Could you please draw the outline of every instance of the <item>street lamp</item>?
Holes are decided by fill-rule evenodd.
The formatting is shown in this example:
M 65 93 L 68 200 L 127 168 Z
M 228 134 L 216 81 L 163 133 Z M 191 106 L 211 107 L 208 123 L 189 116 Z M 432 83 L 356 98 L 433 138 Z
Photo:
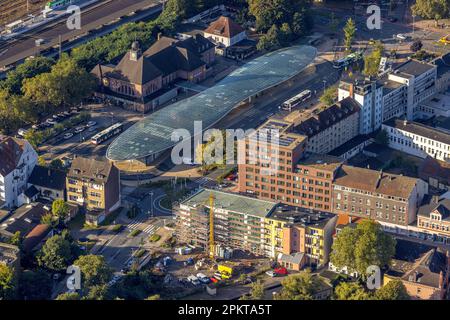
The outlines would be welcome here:
M 154 213 L 153 215 L 153 194 L 155 193 L 151 192 L 149 193 L 151 198 L 150 209 L 151 215 L 153 218 Z

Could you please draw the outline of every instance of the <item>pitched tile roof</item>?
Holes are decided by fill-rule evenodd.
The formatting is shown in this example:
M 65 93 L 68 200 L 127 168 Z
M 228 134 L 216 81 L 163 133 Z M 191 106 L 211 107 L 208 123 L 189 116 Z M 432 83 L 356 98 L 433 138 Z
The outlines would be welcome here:
M 343 186 L 375 193 L 408 199 L 417 183 L 418 179 L 399 175 L 389 174 L 379 171 L 345 165 L 342 165 L 337 174 L 334 181 L 334 185 Z
M 343 120 L 356 113 L 360 111 L 360 107 L 358 103 L 352 98 L 349 97 L 329 107 L 324 110 L 317 113 L 313 113 L 305 120 L 301 122 L 294 128 L 294 132 L 301 134 L 307 135 L 309 137 L 316 135 L 321 132 L 333 126 Z
M 36 165 L 34 168 L 32 173 L 28 181 L 28 183 L 32 184 L 36 186 L 56 190 L 64 190 L 65 186 L 66 173 L 61 170 L 50 168 L 44 166 Z
M 442 216 L 442 221 L 450 222 L 450 199 L 445 199 L 445 198 L 436 202 L 436 201 L 431 200 L 430 202 L 419 207 L 418 214 L 418 215 L 426 217 L 429 217 L 431 212 L 438 211 Z
M 235 36 L 244 31 L 246 30 L 243 28 L 238 24 L 234 22 L 231 18 L 223 16 L 221 16 L 215 21 L 210 24 L 208 28 L 204 31 L 205 33 L 217 35 L 229 38 L 231 38 Z
M 73 161 L 67 175 L 68 178 L 73 178 L 78 180 L 83 179 L 101 184 L 105 183 L 108 179 L 112 169 L 114 165 L 108 161 L 101 161 L 90 158 L 76 157 Z

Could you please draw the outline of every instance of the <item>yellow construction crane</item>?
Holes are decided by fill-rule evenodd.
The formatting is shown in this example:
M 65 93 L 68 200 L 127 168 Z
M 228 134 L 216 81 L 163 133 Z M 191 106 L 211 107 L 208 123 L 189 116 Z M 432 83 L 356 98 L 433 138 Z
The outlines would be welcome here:
M 209 199 L 210 210 L 209 219 L 210 232 L 209 237 L 210 259 L 214 259 L 215 253 L 214 233 L 214 197 L 213 192 L 210 192 Z

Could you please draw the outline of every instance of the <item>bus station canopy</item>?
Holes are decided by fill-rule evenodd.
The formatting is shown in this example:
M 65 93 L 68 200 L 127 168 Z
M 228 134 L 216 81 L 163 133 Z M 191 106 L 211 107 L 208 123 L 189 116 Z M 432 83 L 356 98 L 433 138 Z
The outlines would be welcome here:
M 194 130 L 194 121 L 202 121 L 203 130 L 208 129 L 224 117 L 234 108 L 242 102 L 258 93 L 284 82 L 295 76 L 307 67 L 316 58 L 316 47 L 298 45 L 281 49 L 261 56 L 247 63 L 234 71 L 214 86 L 203 91 L 194 96 L 167 106 L 155 112 L 133 125 L 112 142 L 107 151 L 107 158 L 114 161 L 120 161 L 140 159 L 159 153 L 173 147 L 176 143 L 171 140 L 172 132 L 177 129 L 186 129 L 193 134 Z

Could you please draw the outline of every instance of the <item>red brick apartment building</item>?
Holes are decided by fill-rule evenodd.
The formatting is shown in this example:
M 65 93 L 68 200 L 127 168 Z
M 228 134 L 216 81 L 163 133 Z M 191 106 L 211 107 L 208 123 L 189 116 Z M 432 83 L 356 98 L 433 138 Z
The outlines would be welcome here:
M 386 230 L 396 232 L 400 229 L 409 230 L 409 226 L 416 220 L 418 208 L 428 190 L 428 184 L 420 179 L 385 173 L 373 170 L 349 166 L 344 164 L 343 159 L 323 154 L 308 153 L 306 146 L 309 141 L 306 136 L 291 131 L 292 123 L 274 119 L 270 119 L 252 135 L 249 136 L 245 144 L 245 163 L 239 165 L 239 192 L 252 194 L 260 198 L 311 209 L 335 213 L 352 217 L 375 219 L 383 225 Z M 259 131 L 265 129 L 278 129 L 280 133 L 280 142 L 278 151 L 269 141 L 266 148 L 266 144 L 258 142 L 258 149 L 253 147 L 251 141 L 258 137 Z M 270 175 L 262 174 L 262 170 L 271 166 L 276 159 L 276 151 L 279 155 L 277 170 Z M 268 151 L 269 156 L 261 155 L 261 151 Z M 240 143 L 240 148 L 244 148 L 244 143 Z
M 241 152 L 245 152 L 245 163 L 239 165 L 240 178 L 239 183 L 239 192 L 253 194 L 262 199 L 273 200 L 297 206 L 330 212 L 332 208 L 331 204 L 332 182 L 337 170 L 343 162 L 339 158 L 323 155 L 319 155 L 305 152 L 307 137 L 296 133 L 288 132 L 291 123 L 280 120 L 269 120 L 252 135 L 251 134 L 245 144 L 241 143 L 240 148 Z M 251 142 L 260 137 L 262 130 L 278 129 L 280 133 L 279 138 L 279 146 L 274 146 L 270 141 L 266 144 L 259 142 L 256 151 Z M 272 174 L 263 174 L 264 170 L 270 167 L 274 162 L 278 161 L 277 166 Z M 261 155 L 265 153 L 271 156 Z M 276 155 L 278 152 L 278 160 Z

